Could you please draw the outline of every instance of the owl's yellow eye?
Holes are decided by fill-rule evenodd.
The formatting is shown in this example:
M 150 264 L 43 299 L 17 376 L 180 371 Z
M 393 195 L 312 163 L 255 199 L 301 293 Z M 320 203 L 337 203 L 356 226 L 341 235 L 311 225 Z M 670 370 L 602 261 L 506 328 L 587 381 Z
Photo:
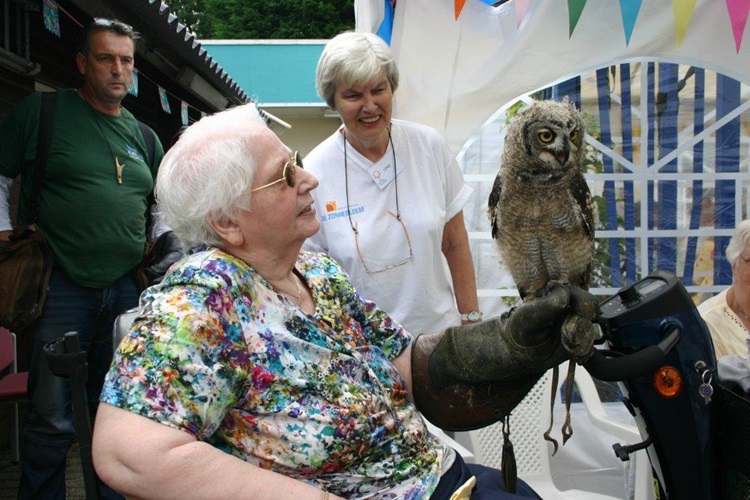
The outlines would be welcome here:
M 555 134 L 551 131 L 547 129 L 543 129 L 538 132 L 538 137 L 541 142 L 546 144 L 550 143 L 554 140 Z
M 579 138 L 579 132 L 578 130 L 574 130 L 570 133 L 570 137 L 569 135 L 571 141 L 576 142 Z

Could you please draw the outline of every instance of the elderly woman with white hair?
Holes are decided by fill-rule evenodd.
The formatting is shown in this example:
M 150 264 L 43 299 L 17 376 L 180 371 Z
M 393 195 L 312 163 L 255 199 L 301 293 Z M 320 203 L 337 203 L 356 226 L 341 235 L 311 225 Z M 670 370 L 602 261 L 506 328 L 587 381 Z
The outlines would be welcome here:
M 556 286 L 546 296 L 516 308 L 512 314 L 469 326 L 459 326 L 415 339 L 378 306 L 362 297 L 339 265 L 325 254 L 300 251 L 304 241 L 319 230 L 311 193 L 319 181 L 302 168 L 301 160 L 262 122 L 251 104 L 206 117 L 189 127 L 165 156 L 157 177 L 156 194 L 166 220 L 190 251 L 169 270 L 163 281 L 142 293 L 138 317 L 118 348 L 104 385 L 92 443 L 96 471 L 104 482 L 131 498 L 331 499 L 336 498 L 440 499 L 455 498 L 514 498 L 512 482 L 502 486 L 500 471 L 464 462 L 456 452 L 429 433 L 421 414 L 444 428 L 463 430 L 486 426 L 506 416 L 548 368 L 568 357 L 560 342 L 560 323 L 573 310 L 595 321 L 598 301 L 579 288 Z M 538 498 L 529 487 L 519 480 L 517 495 Z
M 698 306 L 698 310 L 710 330 L 715 352 L 717 358 L 732 354 L 745 356 L 748 352 L 747 342 L 750 330 L 750 218 L 737 225 L 726 249 L 726 257 L 731 266 L 733 278 L 730 286 L 717 295 L 706 300 Z

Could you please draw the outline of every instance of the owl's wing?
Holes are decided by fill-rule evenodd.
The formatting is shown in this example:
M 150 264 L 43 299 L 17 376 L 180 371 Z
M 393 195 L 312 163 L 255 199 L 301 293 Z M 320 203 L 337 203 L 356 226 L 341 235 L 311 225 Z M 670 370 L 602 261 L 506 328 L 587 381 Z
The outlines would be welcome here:
M 586 234 L 593 241 L 595 229 L 594 202 L 584 176 L 582 174 L 573 176 L 571 183 L 571 193 L 580 211 L 582 217 L 582 221 Z
M 493 239 L 497 238 L 498 233 L 501 222 L 500 218 L 499 203 L 501 198 L 502 186 L 503 182 L 501 174 L 499 172 L 494 182 L 493 187 L 490 193 L 488 203 L 488 212 L 490 217 L 491 233 Z

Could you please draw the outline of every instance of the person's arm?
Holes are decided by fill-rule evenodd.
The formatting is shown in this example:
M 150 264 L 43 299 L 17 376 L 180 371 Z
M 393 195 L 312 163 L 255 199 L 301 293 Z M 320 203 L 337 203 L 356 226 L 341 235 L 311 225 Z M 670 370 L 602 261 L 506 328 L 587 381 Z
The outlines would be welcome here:
M 331 494 L 327 497 L 325 492 L 313 486 L 255 466 L 196 439 L 192 435 L 123 409 L 102 402 L 98 409 L 93 439 L 93 457 L 97 475 L 109 486 L 130 498 L 229 498 L 282 500 L 303 498 L 310 499 L 339 498 Z
M 475 273 L 474 266 L 470 249 L 468 235 L 464 222 L 462 210 L 455 215 L 445 225 L 442 242 L 442 251 L 447 261 L 451 275 L 457 306 L 460 313 L 464 314 L 474 311 L 479 311 Z
M 411 361 L 413 340 L 409 344 L 399 356 L 392 360 L 392 363 L 404 380 L 406 384 L 407 388 L 408 399 L 413 402 L 414 401 L 413 394 L 412 365 Z
M 10 192 L 13 181 L 11 178 L 0 175 L 0 241 L 4 241 L 7 240 L 12 232 L 12 226 L 10 216 Z

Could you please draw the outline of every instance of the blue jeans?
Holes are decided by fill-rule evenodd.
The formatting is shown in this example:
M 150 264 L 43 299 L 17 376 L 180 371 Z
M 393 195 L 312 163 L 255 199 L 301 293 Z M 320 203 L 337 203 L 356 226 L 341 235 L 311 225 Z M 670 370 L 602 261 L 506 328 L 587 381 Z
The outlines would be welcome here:
M 29 341 L 29 405 L 21 436 L 21 479 L 18 499 L 66 499 L 65 478 L 66 455 L 76 438 L 69 380 L 54 375 L 50 372 L 43 350 L 44 345 L 70 331 L 78 331 L 81 348 L 87 352 L 88 371 L 87 396 L 90 406 L 96 407 L 104 379 L 112 359 L 112 330 L 114 321 L 119 314 L 137 305 L 138 291 L 132 275 L 126 275 L 108 287 L 98 289 L 84 287 L 71 283 L 59 269 L 53 269 L 43 314 L 26 333 Z M 102 487 L 102 498 L 122 498 L 108 488 Z

